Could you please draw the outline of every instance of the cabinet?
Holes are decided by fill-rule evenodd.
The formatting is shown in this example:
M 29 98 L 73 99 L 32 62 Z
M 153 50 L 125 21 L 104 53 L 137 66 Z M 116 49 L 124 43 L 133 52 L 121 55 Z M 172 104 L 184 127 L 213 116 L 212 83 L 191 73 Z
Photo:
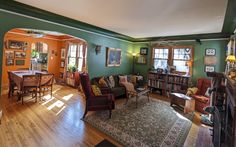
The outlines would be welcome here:
M 155 72 L 149 72 L 148 77 L 148 85 L 151 89 L 152 88 L 156 89 L 160 91 L 162 95 L 167 95 L 171 92 L 173 92 L 186 93 L 189 84 L 189 80 L 190 76 L 181 75 L 173 74 L 167 74 Z
M 226 119 L 225 136 L 225 143 L 226 143 L 228 147 L 235 147 L 236 145 L 236 133 L 235 135 L 236 127 L 236 81 L 233 80 L 226 76 L 227 80 L 226 85 Z

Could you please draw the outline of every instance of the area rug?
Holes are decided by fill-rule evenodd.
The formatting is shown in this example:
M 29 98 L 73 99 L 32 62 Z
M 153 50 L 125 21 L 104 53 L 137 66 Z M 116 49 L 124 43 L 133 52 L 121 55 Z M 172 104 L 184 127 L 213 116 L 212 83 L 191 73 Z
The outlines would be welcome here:
M 123 145 L 125 146 L 142 147 L 150 147 L 155 146 L 166 147 L 177 146 L 182 147 L 190 129 L 192 124 L 191 120 L 192 120 L 194 114 L 192 113 L 186 115 L 182 115 L 175 110 L 169 106 L 169 103 L 154 99 L 151 98 L 149 103 L 146 97 L 141 97 L 138 102 L 138 107 L 137 109 L 134 100 L 129 101 L 127 105 L 122 104 L 116 105 L 116 109 L 112 113 L 112 117 L 113 118 L 109 119 L 108 111 L 101 111 L 93 113 L 88 116 L 83 120 L 113 138 Z

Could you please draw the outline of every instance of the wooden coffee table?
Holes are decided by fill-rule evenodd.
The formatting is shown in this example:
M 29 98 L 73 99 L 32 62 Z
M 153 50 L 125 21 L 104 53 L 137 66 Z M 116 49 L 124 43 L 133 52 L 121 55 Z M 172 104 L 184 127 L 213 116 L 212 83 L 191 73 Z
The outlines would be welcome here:
M 171 93 L 170 96 L 170 105 L 171 107 L 174 103 L 176 105 L 184 108 L 184 113 L 187 113 L 195 111 L 195 100 L 192 98 L 184 94 L 180 93 Z

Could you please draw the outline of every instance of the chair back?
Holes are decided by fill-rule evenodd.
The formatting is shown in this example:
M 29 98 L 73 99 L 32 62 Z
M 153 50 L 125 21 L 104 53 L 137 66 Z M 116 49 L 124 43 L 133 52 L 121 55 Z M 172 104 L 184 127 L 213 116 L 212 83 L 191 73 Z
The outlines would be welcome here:
M 9 83 L 14 83 L 13 76 L 11 71 L 7 71 L 8 75 L 8 77 Z
M 209 87 L 211 87 L 211 80 L 204 78 L 199 78 L 197 82 L 197 86 L 198 90 L 197 94 L 200 95 L 205 95 L 206 92 Z
M 39 86 L 49 86 L 53 85 L 54 78 L 54 74 L 38 74 L 40 78 L 39 82 Z
M 27 87 L 37 87 L 39 84 L 39 76 L 37 75 L 23 75 L 22 88 Z
M 87 99 L 93 96 L 91 89 L 91 86 L 88 73 L 81 73 L 80 76 L 81 85 L 84 93 Z

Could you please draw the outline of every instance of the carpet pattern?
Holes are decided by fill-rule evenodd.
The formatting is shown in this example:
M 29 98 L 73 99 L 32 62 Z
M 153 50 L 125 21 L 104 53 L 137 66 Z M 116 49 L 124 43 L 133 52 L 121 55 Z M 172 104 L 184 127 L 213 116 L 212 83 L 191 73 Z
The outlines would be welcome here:
M 146 97 L 141 97 L 139 100 L 138 108 L 134 107 L 136 106 L 134 100 L 130 100 L 127 105 L 116 105 L 116 109 L 112 113 L 112 118 L 110 119 L 107 117 L 109 116 L 107 111 L 101 111 L 93 113 L 87 116 L 84 120 L 88 123 L 106 134 L 112 137 L 123 145 L 126 146 L 144 147 L 159 146 L 165 147 L 178 146 L 183 146 L 185 140 L 187 136 L 192 123 L 190 120 L 193 118 L 193 113 L 188 114 L 184 116 L 176 112 L 173 108 L 169 106 L 169 103 L 163 102 L 159 100 L 151 99 L 149 103 Z

